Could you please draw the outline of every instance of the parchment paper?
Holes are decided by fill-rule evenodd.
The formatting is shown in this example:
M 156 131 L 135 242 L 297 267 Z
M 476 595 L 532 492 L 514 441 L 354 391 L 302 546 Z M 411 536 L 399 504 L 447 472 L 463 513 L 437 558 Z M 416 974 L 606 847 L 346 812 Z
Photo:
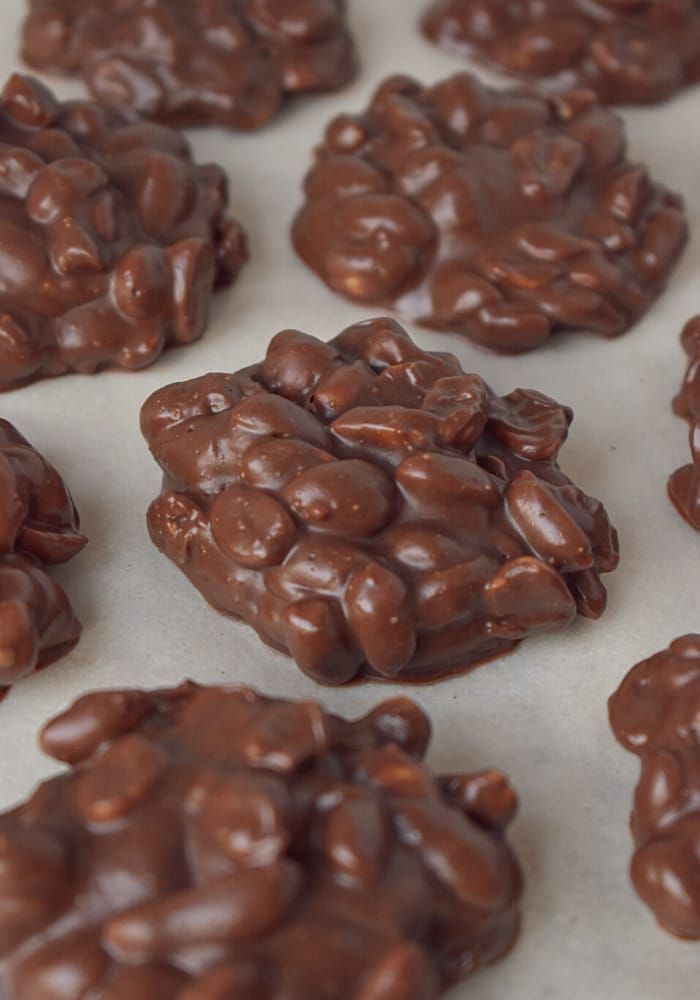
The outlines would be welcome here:
M 635 329 L 614 342 L 580 334 L 562 337 L 527 357 L 501 359 L 456 338 L 410 329 L 422 347 L 455 351 L 468 371 L 478 371 L 501 393 L 518 386 L 538 388 L 575 407 L 576 419 L 561 465 L 586 491 L 604 500 L 621 534 L 623 558 L 620 570 L 608 578 L 610 609 L 599 623 L 580 622 L 568 632 L 531 640 L 512 655 L 450 682 L 408 691 L 429 710 L 436 728 L 430 761 L 438 771 L 491 765 L 506 769 L 521 795 L 522 809 L 512 834 L 527 877 L 522 939 L 507 960 L 453 990 L 454 1000 L 551 1000 L 684 1000 L 699 993 L 700 945 L 678 942 L 659 930 L 628 884 L 627 871 L 631 850 L 627 824 L 637 762 L 616 745 L 607 725 L 606 700 L 629 667 L 682 633 L 700 628 L 699 538 L 677 515 L 666 498 L 666 476 L 688 460 L 687 428 L 669 409 L 685 367 L 678 337 L 683 322 L 700 309 L 700 245 L 694 239 L 661 300 Z M 378 80 L 399 70 L 432 82 L 460 68 L 460 62 L 425 43 L 414 27 L 424 0 L 349 0 L 364 69 L 355 84 L 337 95 L 297 102 L 276 124 L 251 137 L 209 129 L 190 134 L 199 159 L 219 161 L 230 174 L 233 209 L 248 229 L 253 257 L 235 288 L 217 297 L 210 331 L 200 343 L 168 355 L 146 372 L 63 377 L 2 396 L 0 410 L 63 472 L 75 495 L 91 545 L 60 574 L 86 630 L 72 656 L 18 686 L 0 707 L 0 807 L 11 805 L 57 767 L 36 749 L 38 726 L 86 690 L 102 687 L 174 685 L 186 677 L 213 683 L 243 681 L 275 695 L 320 698 L 330 709 L 353 716 L 398 688 L 376 685 L 329 691 L 315 686 L 289 660 L 263 647 L 249 628 L 218 616 L 148 541 L 143 514 L 159 488 L 159 473 L 138 433 L 138 408 L 150 392 L 164 384 L 215 370 L 231 371 L 259 359 L 270 336 L 291 325 L 325 338 L 371 313 L 335 298 L 293 255 L 287 233 L 311 150 L 332 114 L 363 107 Z M 626 111 L 632 153 L 687 199 L 691 228 L 700 232 L 700 87 L 654 109 Z M 0 21 L 0 78 L 19 66 L 17 52 L 22 0 L 3 0 Z M 52 81 L 65 97 L 83 92 L 76 82 Z

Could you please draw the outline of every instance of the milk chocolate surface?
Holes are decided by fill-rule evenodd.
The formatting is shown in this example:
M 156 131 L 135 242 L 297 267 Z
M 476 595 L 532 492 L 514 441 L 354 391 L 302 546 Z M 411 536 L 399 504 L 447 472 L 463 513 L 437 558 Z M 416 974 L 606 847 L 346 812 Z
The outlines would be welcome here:
M 87 541 L 79 530 L 79 517 L 70 493 L 58 473 L 22 436 L 7 420 L 0 420 L 0 699 L 10 685 L 66 653 L 79 639 L 81 627 L 62 588 L 46 572 L 47 567 L 66 562 L 79 553 Z
M 501 773 L 491 770 L 434 778 L 423 763 L 431 726 L 419 707 L 404 697 L 384 703 L 354 723 L 325 713 L 319 705 L 269 700 L 248 689 L 202 688 L 190 683 L 166 692 L 117 691 L 88 694 L 43 730 L 42 748 L 71 767 L 65 774 L 43 783 L 28 801 L 0 817 L 0 991 L 7 1000 L 86 997 L 102 1000 L 432 1000 L 453 983 L 505 954 L 517 935 L 521 876 L 504 834 L 518 801 Z
M 674 409 L 677 414 L 690 422 L 690 438 L 691 462 L 674 473 L 669 482 L 669 494 L 675 506 L 681 514 L 696 530 L 700 531 L 700 316 L 687 323 L 682 336 L 682 343 L 690 360 L 684 382 L 678 395 L 674 401 Z
M 437 679 L 501 653 L 532 633 L 563 628 L 579 614 L 595 619 L 605 610 L 606 594 L 600 576 L 618 565 L 617 536 L 601 503 L 585 495 L 560 470 L 556 459 L 569 430 L 572 411 L 538 392 L 520 389 L 498 398 L 478 375 L 464 373 L 453 355 L 423 352 L 394 321 L 381 319 L 353 325 L 328 344 L 295 330 L 284 330 L 271 341 L 264 362 L 234 375 L 212 374 L 158 390 L 143 406 L 142 430 L 164 474 L 163 489 L 147 513 L 151 538 L 217 609 L 247 620 L 265 642 L 292 655 L 300 667 L 319 683 L 338 684 L 365 677 L 399 681 Z
M 232 282 L 246 257 L 245 241 L 239 226 L 224 215 L 227 201 L 226 179 L 219 166 L 194 164 L 186 140 L 179 132 L 150 123 L 128 124 L 89 101 L 59 102 L 39 81 L 14 74 L 0 96 L 0 389 L 7 389 L 36 378 L 74 371 L 89 373 L 108 365 L 136 370 L 153 362 L 168 345 L 186 344 L 200 337 L 206 328 L 212 288 Z
M 346 23 L 345 0 L 120 0 L 29 0 L 29 15 L 24 28 L 22 55 L 26 61 L 37 68 L 82 75 L 96 99 L 121 114 L 151 118 L 168 124 L 185 125 L 214 124 L 252 130 L 271 120 L 290 95 L 332 90 L 346 84 L 355 73 L 354 46 Z
M 636 890 L 664 928 L 677 936 L 700 940 L 700 750 L 697 737 L 698 719 L 700 715 L 700 634 L 691 634 L 675 640 L 668 649 L 635 666 L 610 700 L 610 719 L 615 734 L 622 745 L 640 758 L 641 774 L 635 795 L 631 823 L 636 848 L 631 867 L 631 876 Z
M 507 0 L 438 0 L 430 6 L 422 25 L 429 38 L 455 53 L 480 57 L 495 67 L 537 83 L 553 91 L 576 87 L 591 87 L 602 101 L 612 104 L 649 104 L 665 100 L 683 87 L 700 79 L 700 2 L 696 0 Z
M 623 122 L 585 91 L 550 100 L 519 91 L 489 90 L 469 74 L 459 74 L 428 88 L 407 77 L 392 77 L 379 88 L 365 113 L 339 116 L 329 125 L 305 184 L 306 201 L 293 226 L 293 242 L 301 258 L 334 290 L 357 302 L 380 304 L 411 321 L 467 336 L 488 348 L 511 353 L 534 349 L 558 331 L 578 328 L 612 338 L 632 326 L 661 290 L 686 240 L 687 230 L 680 199 L 652 180 L 646 168 L 628 160 Z

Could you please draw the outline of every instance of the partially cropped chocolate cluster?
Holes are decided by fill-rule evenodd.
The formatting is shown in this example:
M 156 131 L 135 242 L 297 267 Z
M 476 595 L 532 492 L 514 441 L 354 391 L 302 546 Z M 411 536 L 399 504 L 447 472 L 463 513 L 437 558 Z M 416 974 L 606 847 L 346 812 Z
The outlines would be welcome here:
M 700 939 L 700 745 L 698 741 L 698 720 L 700 716 L 700 635 L 695 634 L 676 639 L 669 648 L 634 667 L 610 701 L 610 718 L 615 735 L 624 747 L 640 757 L 641 775 L 636 791 L 631 823 L 637 849 L 632 862 L 631 875 L 637 892 L 654 913 L 660 924 L 672 933 L 684 938 Z
M 143 116 L 176 125 L 218 124 L 241 129 L 255 129 L 271 119 L 290 95 L 338 88 L 350 80 L 355 72 L 354 46 L 346 22 L 344 0 L 139 0 L 29 0 L 30 13 L 24 27 L 23 58 L 36 68 L 83 75 L 94 96 L 107 107 L 132 116 Z
M 520 0 L 439 0 L 431 5 L 422 25 L 427 36 L 450 50 L 481 57 L 502 70 L 525 78 L 541 80 L 549 88 L 591 87 L 606 104 L 649 104 L 665 100 L 684 86 L 700 79 L 700 3 L 696 0 Z
M 435 779 L 421 762 L 431 734 L 427 717 L 407 698 L 386 702 L 355 723 L 326 714 L 317 704 L 272 701 L 245 689 L 203 688 L 188 684 L 166 692 L 115 691 L 87 695 L 43 730 L 43 748 L 72 767 L 68 773 L 44 783 L 26 803 L 0 817 L 0 976 L 14 1000 L 87 996 L 108 1000 L 311 1000 L 435 999 L 451 984 L 500 957 L 517 937 L 521 876 L 503 832 L 515 813 L 516 797 L 501 774 L 491 771 Z
M 129 125 L 89 101 L 59 102 L 40 82 L 14 74 L 0 95 L 0 358 L 0 390 L 37 378 L 73 371 L 92 372 L 107 365 L 136 369 L 152 363 L 168 345 L 188 343 L 200 337 L 206 327 L 213 286 L 231 283 L 246 258 L 245 241 L 238 225 L 224 216 L 227 200 L 226 180 L 220 167 L 195 165 L 185 138 L 178 132 L 149 123 Z
M 644 167 L 628 161 L 622 120 L 596 103 L 590 92 L 577 92 L 549 101 L 523 92 L 489 90 L 469 74 L 459 74 L 427 89 L 406 76 L 390 78 L 379 88 L 365 113 L 339 116 L 331 123 L 305 183 L 306 201 L 293 226 L 293 241 L 300 256 L 331 288 L 360 303 L 378 303 L 417 323 L 462 334 L 487 347 L 510 353 L 533 349 L 562 329 L 584 329 L 609 337 L 622 333 L 639 318 L 662 288 L 687 238 L 687 229 L 680 199 L 653 181 Z
M 79 516 L 69 492 L 60 476 L 7 420 L 0 420 L 0 699 L 12 684 L 66 653 L 79 639 L 81 627 L 62 588 L 46 572 L 47 567 L 66 562 L 79 553 L 87 541 L 79 531 Z
M 669 482 L 669 494 L 678 511 L 696 530 L 700 531 L 700 316 L 687 323 L 682 338 L 683 345 L 690 360 L 685 379 L 680 392 L 674 401 L 674 410 L 680 416 L 688 420 L 691 426 L 690 435 L 691 463 L 675 472 Z
M 350 327 L 329 344 L 290 329 L 273 338 L 263 363 L 233 375 L 213 374 L 162 389 L 145 402 L 141 429 L 165 475 L 162 495 L 151 505 L 147 521 L 154 543 L 173 560 L 216 608 L 247 620 L 268 644 L 290 653 L 305 672 L 321 683 L 340 684 L 364 675 L 394 680 L 427 679 L 456 672 L 506 650 L 528 634 L 565 627 L 579 614 L 594 618 L 603 612 L 607 597 L 599 575 L 618 565 L 617 537 L 601 503 L 583 494 L 559 469 L 556 459 L 572 420 L 571 410 L 536 392 L 520 390 L 498 398 L 478 375 L 465 374 L 454 356 L 424 352 L 391 320 L 375 320 Z

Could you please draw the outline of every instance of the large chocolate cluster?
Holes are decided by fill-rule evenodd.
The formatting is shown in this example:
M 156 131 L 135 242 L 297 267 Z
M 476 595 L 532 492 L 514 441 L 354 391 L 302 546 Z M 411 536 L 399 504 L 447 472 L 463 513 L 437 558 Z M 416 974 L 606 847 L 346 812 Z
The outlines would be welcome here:
M 83 75 L 94 96 L 103 104 L 123 114 L 142 116 L 177 125 L 217 124 L 242 129 L 255 129 L 272 118 L 289 95 L 340 88 L 355 72 L 354 46 L 345 21 L 345 0 L 118 0 L 30 0 L 30 13 L 24 27 L 23 56 L 33 67 Z
M 691 463 L 675 472 L 669 482 L 669 495 L 680 513 L 696 530 L 700 531 L 700 316 L 687 323 L 682 338 L 683 345 L 690 360 L 685 379 L 680 392 L 674 401 L 674 409 L 677 414 L 690 422 L 691 428 L 690 433 Z
M 355 723 L 326 714 L 317 704 L 272 701 L 245 689 L 203 688 L 188 684 L 166 692 L 114 691 L 87 695 L 43 730 L 43 749 L 72 766 L 69 772 L 44 783 L 27 802 L 0 817 L 0 971 L 4 994 L 18 1000 L 89 997 L 99 1000 L 216 1000 L 433 1000 L 449 985 L 505 954 L 517 935 L 521 874 L 503 833 L 515 812 L 516 798 L 502 775 L 493 771 L 434 778 L 421 762 L 431 734 L 427 717 L 407 698 L 386 702 Z
M 644 167 L 628 161 L 622 120 L 596 103 L 590 92 L 576 92 L 550 101 L 518 91 L 489 90 L 469 74 L 459 74 L 428 89 L 405 77 L 392 77 L 380 87 L 364 114 L 340 116 L 331 123 L 305 183 L 306 201 L 293 226 L 293 241 L 300 256 L 331 288 L 360 303 L 380 303 L 413 322 L 460 333 L 496 351 L 517 352 L 535 348 L 556 331 L 583 328 L 611 338 L 623 332 L 642 314 L 663 287 L 687 237 L 681 201 L 652 180 Z
M 91 372 L 107 365 L 136 369 L 152 363 L 168 345 L 190 343 L 204 333 L 213 286 L 232 282 L 246 257 L 245 242 L 238 225 L 225 218 L 226 180 L 219 167 L 195 165 L 185 138 L 178 132 L 149 123 L 128 125 L 89 101 L 60 102 L 38 81 L 14 74 L 0 96 L 0 340 L 0 388 L 8 388 L 39 377 L 74 371 Z
M 636 791 L 631 823 L 636 849 L 632 862 L 631 873 L 636 890 L 664 928 L 682 938 L 700 939 L 700 746 L 698 742 L 698 720 L 700 716 L 700 634 L 678 638 L 668 649 L 635 666 L 610 700 L 610 716 L 613 729 L 621 744 L 641 759 L 641 775 Z
M 617 538 L 601 503 L 585 495 L 560 471 L 556 459 L 572 421 L 571 411 L 538 392 L 519 390 L 498 398 L 478 375 L 465 374 L 453 355 L 423 352 L 393 320 L 376 320 L 352 326 L 328 344 L 292 329 L 273 338 L 263 363 L 233 375 L 213 374 L 160 389 L 143 405 L 142 430 L 164 473 L 163 493 L 151 506 L 147 520 L 152 538 L 216 608 L 247 620 L 266 643 L 290 653 L 305 672 L 321 683 L 340 684 L 365 675 L 393 680 L 429 679 L 457 672 L 508 649 L 528 634 L 565 627 L 579 614 L 595 618 L 603 612 L 607 596 L 599 575 L 615 568 L 618 559 Z
M 87 541 L 79 531 L 79 517 L 72 499 L 61 477 L 17 431 L 7 420 L 0 420 L 0 699 L 12 684 L 67 652 L 78 640 L 81 630 L 64 591 L 45 571 L 46 567 L 66 562 L 78 554 Z
M 696 0 L 507 0 L 436 0 L 429 9 L 422 26 L 429 37 L 452 51 L 481 57 L 498 68 L 522 77 L 542 81 L 550 90 L 580 86 L 591 87 L 602 101 L 613 104 L 647 104 L 665 100 L 684 86 L 700 79 L 700 2 Z

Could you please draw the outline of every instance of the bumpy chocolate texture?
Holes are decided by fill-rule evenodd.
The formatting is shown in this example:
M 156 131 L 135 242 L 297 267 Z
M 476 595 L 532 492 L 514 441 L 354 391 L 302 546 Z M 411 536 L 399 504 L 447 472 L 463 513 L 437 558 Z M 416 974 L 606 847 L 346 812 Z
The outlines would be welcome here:
M 586 329 L 611 338 L 625 331 L 644 311 L 663 286 L 688 234 L 680 200 L 652 181 L 645 168 L 627 160 L 624 129 L 620 119 L 582 92 L 550 101 L 518 91 L 500 92 L 486 88 L 470 75 L 460 74 L 428 89 L 405 77 L 392 77 L 379 88 L 365 114 L 339 116 L 330 125 L 305 184 L 306 202 L 293 226 L 293 241 L 300 256 L 331 288 L 358 302 L 380 303 L 413 322 L 463 334 L 485 346 L 508 353 L 533 349 L 559 329 Z
M 610 700 L 610 718 L 615 735 L 625 748 L 638 755 L 641 761 L 641 776 L 636 790 L 631 825 L 637 849 L 632 860 L 631 873 L 636 890 L 664 928 L 682 938 L 700 939 L 700 750 L 697 737 L 697 726 L 700 713 L 700 635 L 695 634 L 676 639 L 668 649 L 635 666 Z
M 190 683 L 166 692 L 117 691 L 88 694 L 43 730 L 44 750 L 71 765 L 69 773 L 44 783 L 27 803 L 0 817 L 0 981 L 7 999 L 107 1000 L 432 1000 L 450 984 L 505 954 L 517 936 L 521 873 L 503 834 L 518 803 L 504 776 L 494 771 L 434 778 L 421 762 L 431 735 L 428 719 L 410 699 L 382 703 L 365 718 L 352 723 L 325 713 L 318 704 L 271 701 L 247 689 L 202 688 Z
M 499 399 L 478 376 L 464 373 L 453 355 L 425 353 L 391 320 L 376 320 L 352 326 L 328 344 L 291 329 L 273 338 L 263 363 L 235 375 L 213 374 L 157 391 L 143 406 L 141 428 L 165 475 L 162 495 L 151 506 L 147 520 L 152 538 L 216 608 L 247 620 L 267 643 L 291 654 L 303 670 L 319 682 L 336 685 L 364 675 L 394 680 L 430 679 L 457 672 L 506 650 L 530 633 L 564 627 L 579 614 L 598 618 L 607 598 L 599 574 L 616 568 L 618 540 L 602 505 L 581 492 L 559 469 L 555 460 L 572 420 L 571 411 L 539 393 L 520 390 Z
M 71 496 L 60 476 L 16 430 L 7 420 L 0 420 L 0 699 L 12 684 L 67 652 L 79 639 L 81 628 L 62 589 L 45 573 L 45 567 L 66 562 L 74 557 L 87 542 L 79 530 L 79 517 Z
M 538 82 L 549 90 L 560 90 L 582 85 L 593 89 L 602 101 L 612 104 L 647 104 L 665 100 L 684 86 L 700 79 L 700 1 L 692 0 L 507 0 L 437 0 L 430 8 L 422 25 L 427 36 L 454 52 L 478 56 L 506 72 Z
M 696 530 L 700 531 L 700 317 L 696 317 L 687 324 L 683 332 L 682 339 L 684 347 L 690 359 L 686 377 L 680 392 L 674 401 L 674 409 L 676 413 L 690 422 L 691 428 L 690 435 L 691 463 L 675 472 L 669 482 L 669 495 L 680 513 Z
M 35 378 L 73 371 L 91 372 L 108 365 L 136 369 L 152 363 L 168 345 L 190 343 L 204 333 L 213 286 L 231 283 L 246 257 L 244 236 L 236 223 L 225 218 L 226 179 L 218 166 L 197 166 L 181 133 L 153 124 L 126 125 L 90 101 L 59 102 L 35 79 L 14 75 L 0 94 L 0 388 L 9 388 Z
M 345 0 L 121 0 L 30 0 L 30 13 L 24 29 L 23 58 L 36 68 L 82 74 L 96 99 L 120 113 L 146 117 L 177 125 L 217 124 L 242 129 L 255 129 L 271 119 L 290 95 L 338 89 L 355 75 L 354 46 L 345 22 Z

